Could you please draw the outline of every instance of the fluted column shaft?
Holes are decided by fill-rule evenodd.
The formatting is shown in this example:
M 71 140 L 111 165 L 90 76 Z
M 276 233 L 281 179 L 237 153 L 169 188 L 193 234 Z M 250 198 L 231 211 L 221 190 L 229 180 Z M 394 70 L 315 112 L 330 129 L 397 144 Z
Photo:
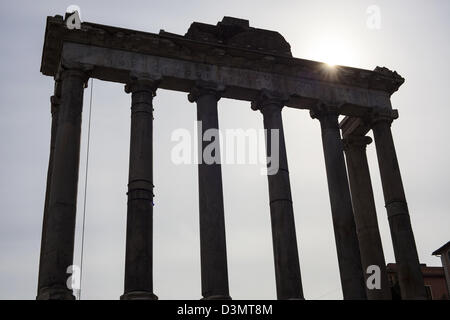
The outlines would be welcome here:
M 311 117 L 319 119 L 321 126 L 322 138 L 326 169 L 334 230 L 341 281 L 344 299 L 366 299 L 365 285 L 361 263 L 361 259 L 352 206 L 345 164 L 343 149 L 338 122 L 338 113 L 332 111 L 317 109 L 311 111 Z
M 77 69 L 62 69 L 60 76 L 61 84 L 61 95 L 56 119 L 56 112 L 52 124 L 52 131 L 54 148 L 50 158 L 47 192 L 44 218 L 40 265 L 39 272 L 38 294 L 37 299 L 74 299 L 72 292 L 67 286 L 66 282 L 70 274 L 66 273 L 68 267 L 73 264 L 74 239 L 76 218 L 76 209 L 79 165 L 83 93 L 88 77 L 84 71 Z M 55 108 L 57 103 L 54 97 Z
M 202 138 L 207 130 L 215 130 L 218 134 L 218 102 L 222 88 L 214 84 L 208 83 L 198 83 L 196 87 L 192 90 L 188 97 L 190 102 L 196 102 L 197 106 L 197 119 L 201 128 L 199 132 L 199 158 L 198 172 L 199 194 L 200 240 L 202 295 L 204 299 L 230 299 L 229 291 L 228 277 L 224 209 L 221 167 L 220 161 L 211 163 L 203 158 L 203 153 L 205 149 L 211 142 L 215 144 L 213 159 L 220 159 L 220 146 L 219 141 L 206 141 Z M 219 135 L 214 135 L 216 140 Z
M 392 118 L 386 117 L 377 117 L 373 119 L 372 126 L 375 142 L 384 196 L 396 261 L 397 264 L 398 276 L 402 299 L 426 299 L 426 293 L 413 233 L 398 162 L 391 130 L 391 126 Z
M 268 169 L 268 179 L 273 246 L 276 282 L 277 294 L 277 299 L 303 299 L 303 294 L 300 269 L 296 234 L 288 167 L 281 111 L 285 101 L 283 97 L 277 95 L 266 91 L 262 91 L 259 97 L 252 105 L 253 110 L 259 109 L 263 115 L 264 127 L 266 130 L 266 149 L 267 157 L 273 165 L 273 158 L 278 157 L 279 169 L 274 171 Z M 277 155 L 274 147 L 276 141 L 272 141 L 271 130 L 278 130 L 279 141 L 278 142 L 279 150 Z
M 371 180 L 366 152 L 366 146 L 371 143 L 372 138 L 363 136 L 347 136 L 343 141 L 347 162 L 347 166 L 355 221 L 360 250 L 362 266 L 364 272 L 366 283 L 368 278 L 372 273 L 367 272 L 369 266 L 375 265 L 380 269 L 380 288 L 369 288 L 366 286 L 367 299 L 372 300 L 388 300 L 392 299 L 386 271 L 386 266 L 378 224 Z
M 153 109 L 152 102 L 157 85 L 155 80 L 144 78 L 134 78 L 125 87 L 126 93 L 132 93 L 130 154 L 129 169 L 126 242 L 125 273 L 124 293 L 120 298 L 124 300 L 153 300 L 158 298 L 153 292 Z

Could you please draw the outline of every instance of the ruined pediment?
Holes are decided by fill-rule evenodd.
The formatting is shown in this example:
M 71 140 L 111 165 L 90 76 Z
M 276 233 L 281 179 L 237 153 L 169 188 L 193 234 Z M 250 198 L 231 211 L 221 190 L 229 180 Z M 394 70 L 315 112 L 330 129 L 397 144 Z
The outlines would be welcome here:
M 199 41 L 223 44 L 223 45 L 240 48 L 259 51 L 284 56 L 292 57 L 291 48 L 289 44 L 279 32 L 255 28 L 249 26 L 249 21 L 247 20 L 231 17 L 224 17 L 217 25 L 213 25 L 197 22 L 193 22 L 185 35 L 185 38 Z

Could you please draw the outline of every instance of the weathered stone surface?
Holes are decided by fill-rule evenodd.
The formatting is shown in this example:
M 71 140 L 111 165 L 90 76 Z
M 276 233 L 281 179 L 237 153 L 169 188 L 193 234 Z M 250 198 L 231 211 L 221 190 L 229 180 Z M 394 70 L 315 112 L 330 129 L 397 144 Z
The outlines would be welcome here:
M 361 263 L 361 259 L 352 206 L 343 151 L 343 148 L 338 125 L 338 115 L 333 107 L 318 105 L 311 112 L 311 116 L 320 121 L 326 170 L 335 238 L 341 281 L 344 299 L 366 299 L 365 285 Z
M 274 174 L 268 174 L 268 181 L 273 245 L 277 294 L 277 298 L 281 300 L 290 299 L 304 299 L 301 278 L 296 234 L 291 192 L 285 142 L 281 111 L 284 105 L 285 97 L 266 91 L 262 91 L 257 99 L 252 103 L 252 109 L 256 110 L 260 110 L 263 115 L 264 127 L 267 131 L 267 138 L 266 149 L 267 157 L 275 156 L 275 150 L 272 150 L 271 135 L 270 131 L 274 129 L 279 131 L 279 170 Z
M 227 46 L 259 51 L 263 53 L 275 54 L 292 57 L 290 46 L 282 36 L 278 32 L 249 27 L 249 21 L 231 17 L 224 17 L 222 21 L 215 26 L 197 22 L 192 23 L 184 38 L 200 41 L 223 44 Z
M 47 239 L 46 235 L 47 231 L 48 210 L 51 190 L 52 175 L 53 171 L 54 154 L 56 138 L 58 118 L 58 114 L 60 102 L 61 81 L 55 81 L 55 85 L 54 94 L 51 98 L 51 109 L 52 121 L 51 130 L 50 151 L 46 186 L 46 190 L 44 208 L 42 230 L 41 241 L 40 264 L 45 259 L 44 254 L 46 251 L 45 247 Z M 46 271 L 40 268 L 40 273 Z M 42 276 L 40 274 L 39 278 Z
M 158 298 L 153 292 L 153 107 L 152 102 L 158 83 L 154 79 L 141 75 L 137 76 L 133 75 L 125 89 L 127 93 L 132 93 L 130 151 L 129 172 L 127 218 L 124 295 L 120 296 L 122 300 L 154 300 Z
M 390 126 L 393 119 L 385 116 L 377 116 L 372 119 L 372 126 L 375 142 L 385 202 L 397 266 L 402 299 L 427 299 L 424 283 L 423 276 L 421 271 L 407 204 L 393 139 Z
M 197 80 L 201 80 L 224 84 L 227 88 L 222 97 L 250 101 L 255 100 L 260 90 L 265 89 L 287 95 L 289 99 L 285 106 L 297 108 L 308 108 L 319 100 L 341 105 L 341 114 L 357 116 L 361 116 L 375 108 L 391 108 L 389 96 L 405 81 L 400 76 L 379 68 L 374 71 L 345 67 L 339 67 L 330 71 L 323 63 L 289 57 L 288 45 L 279 33 L 249 27 L 241 20 L 228 17 L 216 26 L 194 23 L 186 36 L 175 35 L 163 32 L 159 35 L 83 22 L 81 30 L 67 30 L 61 17 L 48 17 L 46 35 L 41 70 L 45 75 L 54 75 L 61 59 L 81 62 L 95 67 L 92 76 L 104 80 L 126 83 L 130 71 L 146 72 L 162 76 L 160 88 L 189 92 Z M 261 42 L 256 50 L 241 47 L 245 43 L 252 43 L 252 41 Z M 190 39 L 200 37 L 198 33 L 210 35 L 201 41 Z M 277 44 L 282 48 L 281 52 L 272 52 Z
M 77 194 L 80 146 L 81 128 L 81 118 L 84 88 L 88 77 L 84 70 L 72 69 L 62 69 L 60 76 L 61 86 L 61 94 L 56 128 L 52 161 L 50 168 L 51 173 L 49 193 L 45 210 L 40 264 L 39 269 L 38 294 L 37 299 L 75 299 L 71 291 L 67 287 L 66 282 L 68 277 L 67 268 L 73 264 L 73 258 Z
M 384 256 L 380 234 L 378 226 L 375 204 L 372 187 L 366 152 L 366 146 L 371 143 L 372 139 L 370 137 L 349 135 L 344 137 L 343 142 L 347 161 L 347 165 L 354 215 L 360 250 L 362 266 L 364 273 L 366 283 L 368 278 L 373 273 L 367 273 L 368 267 L 374 265 L 379 267 L 380 273 L 380 288 L 368 288 L 366 284 L 366 293 L 369 300 L 391 300 L 391 290 L 388 281 Z
M 202 293 L 203 299 L 231 299 L 229 293 L 227 261 L 223 194 L 221 164 L 217 163 L 207 164 L 203 158 L 203 151 L 212 141 L 203 141 L 202 137 L 207 130 L 214 129 L 219 130 L 217 103 L 223 90 L 222 86 L 209 83 L 203 83 L 199 82 L 191 91 L 189 95 L 189 101 L 197 103 L 197 120 L 201 122 L 201 130 L 198 134 L 200 140 L 198 145 L 200 149 L 198 171 L 199 195 L 200 239 Z M 215 158 L 220 159 L 220 144 L 217 142 L 215 150 Z

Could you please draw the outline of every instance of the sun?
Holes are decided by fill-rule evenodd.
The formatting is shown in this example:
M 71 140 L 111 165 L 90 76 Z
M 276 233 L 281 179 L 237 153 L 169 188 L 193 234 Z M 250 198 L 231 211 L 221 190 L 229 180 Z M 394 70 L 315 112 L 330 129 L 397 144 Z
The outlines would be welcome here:
M 354 52 L 352 47 L 350 43 L 341 38 L 335 37 L 318 37 L 314 43 L 310 45 L 309 50 L 308 56 L 313 60 L 323 62 L 330 68 L 334 68 L 339 65 L 343 65 L 348 66 L 354 65 L 355 61 Z

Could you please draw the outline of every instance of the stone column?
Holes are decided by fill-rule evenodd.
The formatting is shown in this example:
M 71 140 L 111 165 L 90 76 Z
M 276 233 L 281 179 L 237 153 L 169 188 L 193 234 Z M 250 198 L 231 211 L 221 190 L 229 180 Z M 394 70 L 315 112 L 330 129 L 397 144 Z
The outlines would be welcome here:
M 196 87 L 192 90 L 188 97 L 189 101 L 197 103 L 197 119 L 201 128 L 198 133 L 199 135 L 199 161 L 198 170 L 199 192 L 200 238 L 202 293 L 203 299 L 224 299 L 226 300 L 231 299 L 229 293 L 226 245 L 225 227 L 222 180 L 220 158 L 220 145 L 218 140 L 205 142 L 202 138 L 205 132 L 215 130 L 217 134 L 213 135 L 214 139 L 218 139 L 218 116 L 217 103 L 223 88 L 214 84 L 198 82 Z M 205 159 L 203 156 L 204 149 L 211 143 L 215 144 L 213 159 Z
M 264 127 L 267 131 L 266 151 L 268 160 L 271 159 L 268 167 L 274 163 L 274 157 L 278 157 L 278 170 L 268 170 L 268 179 L 273 245 L 277 295 L 277 299 L 303 299 L 303 295 L 295 226 L 290 186 L 289 175 L 286 151 L 281 111 L 284 105 L 286 99 L 280 95 L 263 90 L 258 97 L 252 104 L 252 109 L 256 110 L 259 109 L 263 115 Z M 272 141 L 272 130 L 278 130 L 279 137 L 279 141 Z M 277 155 L 274 145 L 278 142 L 279 150 Z
M 364 272 L 366 283 L 368 278 L 373 272 L 367 273 L 368 267 L 374 265 L 378 267 L 380 272 L 380 287 L 370 289 L 366 286 L 367 299 L 372 300 L 388 300 L 392 299 L 386 271 L 386 265 L 378 225 L 375 205 L 369 169 L 366 152 L 366 146 L 372 142 L 371 137 L 361 136 L 354 136 L 350 135 L 343 139 L 344 146 L 347 162 L 347 166 L 355 221 L 361 256 L 362 266 Z
M 71 290 L 67 286 L 66 282 L 70 274 L 66 273 L 68 267 L 73 264 L 74 237 L 75 231 L 78 178 L 79 165 L 83 92 L 88 79 L 86 72 L 80 69 L 72 68 L 62 68 L 60 73 L 61 89 L 61 95 L 58 109 L 58 99 L 53 97 L 54 115 L 52 123 L 52 131 L 54 148 L 50 155 L 47 191 L 43 228 L 37 299 L 64 299 L 71 300 L 75 299 Z
M 131 129 L 130 150 L 127 217 L 125 272 L 124 293 L 121 297 L 122 300 L 156 300 L 157 296 L 153 292 L 153 161 L 153 109 L 152 102 L 157 86 L 157 82 L 149 77 L 143 76 L 133 76 L 131 80 L 125 87 L 125 91 L 132 94 L 131 115 Z
M 366 299 L 365 286 L 358 241 L 354 219 L 345 163 L 343 149 L 338 122 L 338 113 L 324 106 L 320 106 L 311 110 L 311 117 L 320 120 L 329 193 L 338 259 L 343 295 L 344 299 Z
M 55 83 L 54 94 L 50 99 L 51 105 L 51 115 L 52 117 L 51 130 L 50 151 L 48 168 L 46 185 L 46 189 L 44 207 L 42 228 L 41 243 L 40 261 L 44 260 L 43 259 L 43 254 L 45 251 L 46 236 L 47 226 L 48 208 L 50 195 L 52 174 L 53 170 L 54 154 L 55 145 L 57 128 L 59 106 L 60 104 L 60 84 L 61 82 L 55 79 Z M 39 273 L 39 279 L 41 276 Z
M 376 115 L 372 120 L 372 128 L 374 136 L 385 202 L 397 266 L 400 287 L 402 299 L 426 299 L 426 294 L 423 277 L 420 266 L 409 214 L 403 187 L 402 181 L 391 130 L 391 122 L 397 115 L 393 114 L 391 115 Z

